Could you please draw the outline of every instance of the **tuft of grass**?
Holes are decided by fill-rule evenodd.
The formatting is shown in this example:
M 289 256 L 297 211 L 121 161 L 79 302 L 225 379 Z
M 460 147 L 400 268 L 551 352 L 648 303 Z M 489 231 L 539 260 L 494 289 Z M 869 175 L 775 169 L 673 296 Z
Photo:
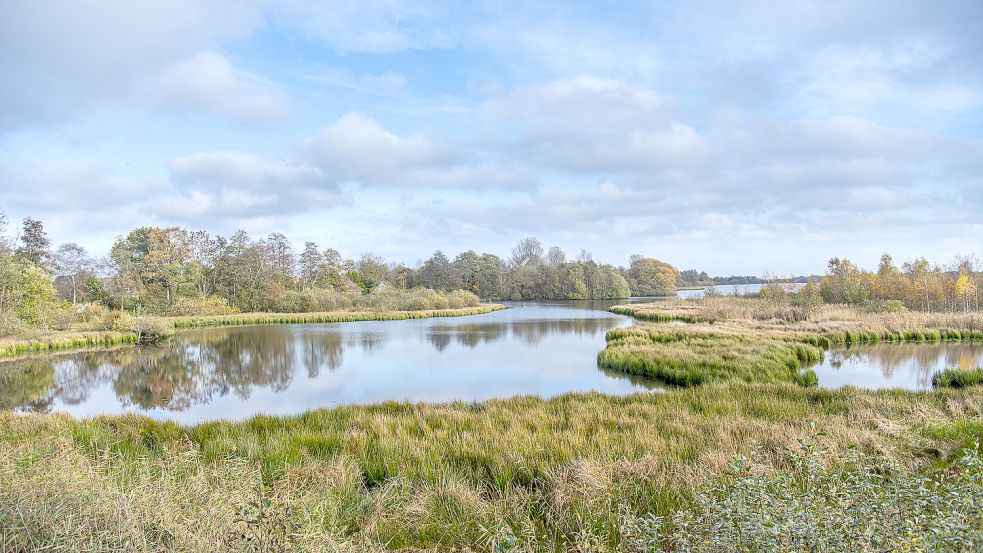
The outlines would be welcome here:
M 280 548 L 305 551 L 415 549 L 502 551 L 630 551 L 625 519 L 669 515 L 689 507 L 699 490 L 757 444 L 770 467 L 784 471 L 783 452 L 813 431 L 810 421 L 826 433 L 831 456 L 856 447 L 888 460 L 903 471 L 944 470 L 983 415 L 983 399 L 971 390 L 907 391 L 820 390 L 785 384 L 710 384 L 701 387 L 621 397 L 577 393 L 548 400 L 532 397 L 432 405 L 397 402 L 316 410 L 292 417 L 259 416 L 242 422 L 215 422 L 186 426 L 131 415 L 77 419 L 62 415 L 0 413 L 0 550 L 242 551 Z
M 936 372 L 932 378 L 932 383 L 934 388 L 964 388 L 972 386 L 979 386 L 983 385 L 983 368 L 967 369 L 949 368 L 942 371 Z

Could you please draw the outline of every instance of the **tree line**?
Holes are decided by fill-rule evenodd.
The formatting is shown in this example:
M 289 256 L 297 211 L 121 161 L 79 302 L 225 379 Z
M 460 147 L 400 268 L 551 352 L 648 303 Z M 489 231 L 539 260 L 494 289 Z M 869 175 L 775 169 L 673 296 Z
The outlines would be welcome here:
M 885 253 L 881 258 L 876 272 L 862 269 L 848 259 L 834 258 L 828 261 L 826 273 L 817 286 L 806 286 L 826 302 L 899 309 L 903 308 L 924 311 L 958 312 L 979 311 L 983 306 L 983 275 L 980 271 L 981 265 L 978 259 L 971 255 L 960 255 L 948 266 L 933 264 L 923 257 L 907 262 L 898 267 L 891 256 Z
M 337 250 L 308 241 L 299 250 L 280 232 L 256 239 L 241 229 L 228 237 L 176 227 L 140 227 L 116 239 L 107 257 L 95 258 L 74 242 L 53 248 L 40 220 L 25 218 L 17 236 L 1 240 L 0 257 L 8 272 L 0 272 L 0 312 L 16 291 L 28 311 L 41 311 L 54 300 L 52 283 L 73 304 L 94 302 L 115 309 L 138 313 L 169 314 L 205 314 L 229 309 L 244 311 L 302 311 L 328 307 L 350 308 L 359 296 L 393 291 L 423 289 L 440 292 L 463 290 L 487 300 L 574 299 L 603 299 L 673 295 L 680 274 L 668 263 L 638 255 L 632 256 L 626 268 L 596 262 L 585 249 L 573 260 L 559 247 L 545 248 L 535 237 L 521 239 L 506 257 L 469 250 L 450 258 L 440 250 L 414 268 L 367 252 L 357 258 L 344 258 Z M 36 288 L 38 298 L 28 298 Z

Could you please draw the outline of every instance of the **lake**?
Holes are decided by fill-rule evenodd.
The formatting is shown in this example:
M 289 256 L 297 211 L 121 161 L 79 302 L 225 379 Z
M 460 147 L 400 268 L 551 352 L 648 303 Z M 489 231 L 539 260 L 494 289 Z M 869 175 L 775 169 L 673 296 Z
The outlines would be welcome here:
M 158 346 L 124 346 L 111 351 L 39 356 L 2 363 L 6 384 L 0 388 L 0 409 L 68 412 L 77 416 L 130 412 L 185 422 L 219 419 L 242 419 L 257 414 L 296 414 L 312 408 L 396 400 L 427 401 L 475 400 L 529 394 L 546 396 L 594 390 L 615 395 L 659 388 L 655 382 L 597 368 L 596 359 L 608 330 L 633 323 L 629 318 L 605 311 L 616 302 L 525 302 L 508 304 L 508 309 L 483 315 L 465 317 L 327 324 L 255 326 L 193 330 L 179 333 L 173 340 Z
M 654 380 L 597 368 L 596 358 L 608 329 L 633 324 L 630 318 L 610 313 L 607 308 L 621 302 L 513 302 L 503 311 L 466 317 L 323 324 L 276 325 L 202 329 L 181 332 L 172 340 L 156 346 L 123 346 L 107 351 L 39 355 L 0 363 L 0 409 L 67 412 L 75 416 L 135 412 L 156 418 L 190 422 L 220 419 L 238 420 L 258 414 L 295 414 L 314 408 L 397 400 L 440 402 L 458 400 L 473 401 L 518 395 L 556 396 L 563 393 L 593 391 L 619 395 L 661 388 Z M 983 365 L 983 344 L 959 342 L 931 344 L 880 344 L 828 351 L 823 361 L 813 366 L 821 387 L 836 388 L 847 384 L 869 388 L 929 389 L 933 372 L 950 367 L 970 368 Z

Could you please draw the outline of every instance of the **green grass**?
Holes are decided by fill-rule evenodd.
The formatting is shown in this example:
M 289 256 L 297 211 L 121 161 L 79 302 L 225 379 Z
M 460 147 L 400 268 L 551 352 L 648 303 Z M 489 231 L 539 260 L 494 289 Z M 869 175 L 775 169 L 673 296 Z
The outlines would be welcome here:
M 138 342 L 138 334 L 131 332 L 99 331 L 86 331 L 82 332 L 72 332 L 40 336 L 26 339 L 14 338 L 0 340 L 0 358 L 59 350 L 98 347 L 106 347 L 123 344 L 134 344 Z
M 673 385 L 690 386 L 716 381 L 768 382 L 793 382 L 804 385 L 816 385 L 817 377 L 807 365 L 821 360 L 825 350 L 835 346 L 898 342 L 983 341 L 983 313 L 950 314 L 905 313 L 874 314 L 846 306 L 822 306 L 811 311 L 759 299 L 727 297 L 616 306 L 611 311 L 651 323 L 635 327 L 614 329 L 607 333 L 607 347 L 598 354 L 598 364 L 603 368 L 654 378 Z M 690 323 L 681 327 L 659 323 L 683 321 Z
M 503 304 L 483 304 L 479 306 L 454 309 L 410 311 L 349 311 L 294 313 L 246 313 L 210 316 L 186 316 L 169 318 L 177 329 L 211 326 L 230 326 L 272 324 L 303 324 L 416 319 L 438 317 L 452 317 L 484 314 L 503 309 Z
M 785 384 L 709 384 L 701 387 L 621 397 L 577 393 L 549 400 L 527 397 L 482 402 L 433 405 L 390 402 L 313 411 L 293 417 L 260 416 L 241 422 L 217 422 L 185 426 L 132 415 L 76 420 L 64 415 L 0 414 L 0 550 L 139 550 L 143 551 L 256 550 L 287 544 L 298 550 L 465 549 L 485 551 L 624 550 L 623 522 L 633 517 L 668 515 L 687 507 L 696 490 L 756 444 L 778 468 L 783 450 L 814 431 L 810 423 L 828 434 L 826 440 L 834 453 L 855 445 L 910 471 L 943 470 L 965 441 L 965 432 L 983 417 L 983 397 L 971 390 L 944 390 L 928 393 L 898 391 L 820 390 Z
M 776 382 L 795 382 L 805 385 L 816 383 L 816 374 L 810 370 L 803 371 L 804 364 L 822 360 L 823 351 L 820 347 L 775 337 L 757 336 L 707 332 L 692 332 L 654 325 L 647 327 L 632 327 L 613 329 L 607 333 L 607 347 L 598 354 L 598 366 L 653 378 L 673 385 L 688 386 L 704 384 L 711 381 Z
M 973 386 L 979 386 L 983 385 L 983 368 L 967 369 L 950 368 L 937 372 L 933 375 L 932 380 L 933 387 L 938 388 L 963 388 Z

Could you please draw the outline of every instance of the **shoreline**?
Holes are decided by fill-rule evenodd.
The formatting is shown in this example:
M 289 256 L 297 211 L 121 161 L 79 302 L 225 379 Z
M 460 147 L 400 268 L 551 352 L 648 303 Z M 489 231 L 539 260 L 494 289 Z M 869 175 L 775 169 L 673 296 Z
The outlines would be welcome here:
M 170 323 L 175 331 L 180 330 L 278 324 L 317 324 L 455 317 L 486 314 L 505 309 L 505 305 L 490 303 L 472 307 L 452 309 L 411 311 L 349 311 L 298 313 L 246 313 L 216 316 L 174 316 L 160 318 Z M 102 331 L 68 331 L 21 339 L 16 337 L 0 339 L 0 361 L 17 358 L 26 355 L 77 350 L 88 350 L 119 345 L 134 345 L 139 343 L 139 335 L 134 332 Z

